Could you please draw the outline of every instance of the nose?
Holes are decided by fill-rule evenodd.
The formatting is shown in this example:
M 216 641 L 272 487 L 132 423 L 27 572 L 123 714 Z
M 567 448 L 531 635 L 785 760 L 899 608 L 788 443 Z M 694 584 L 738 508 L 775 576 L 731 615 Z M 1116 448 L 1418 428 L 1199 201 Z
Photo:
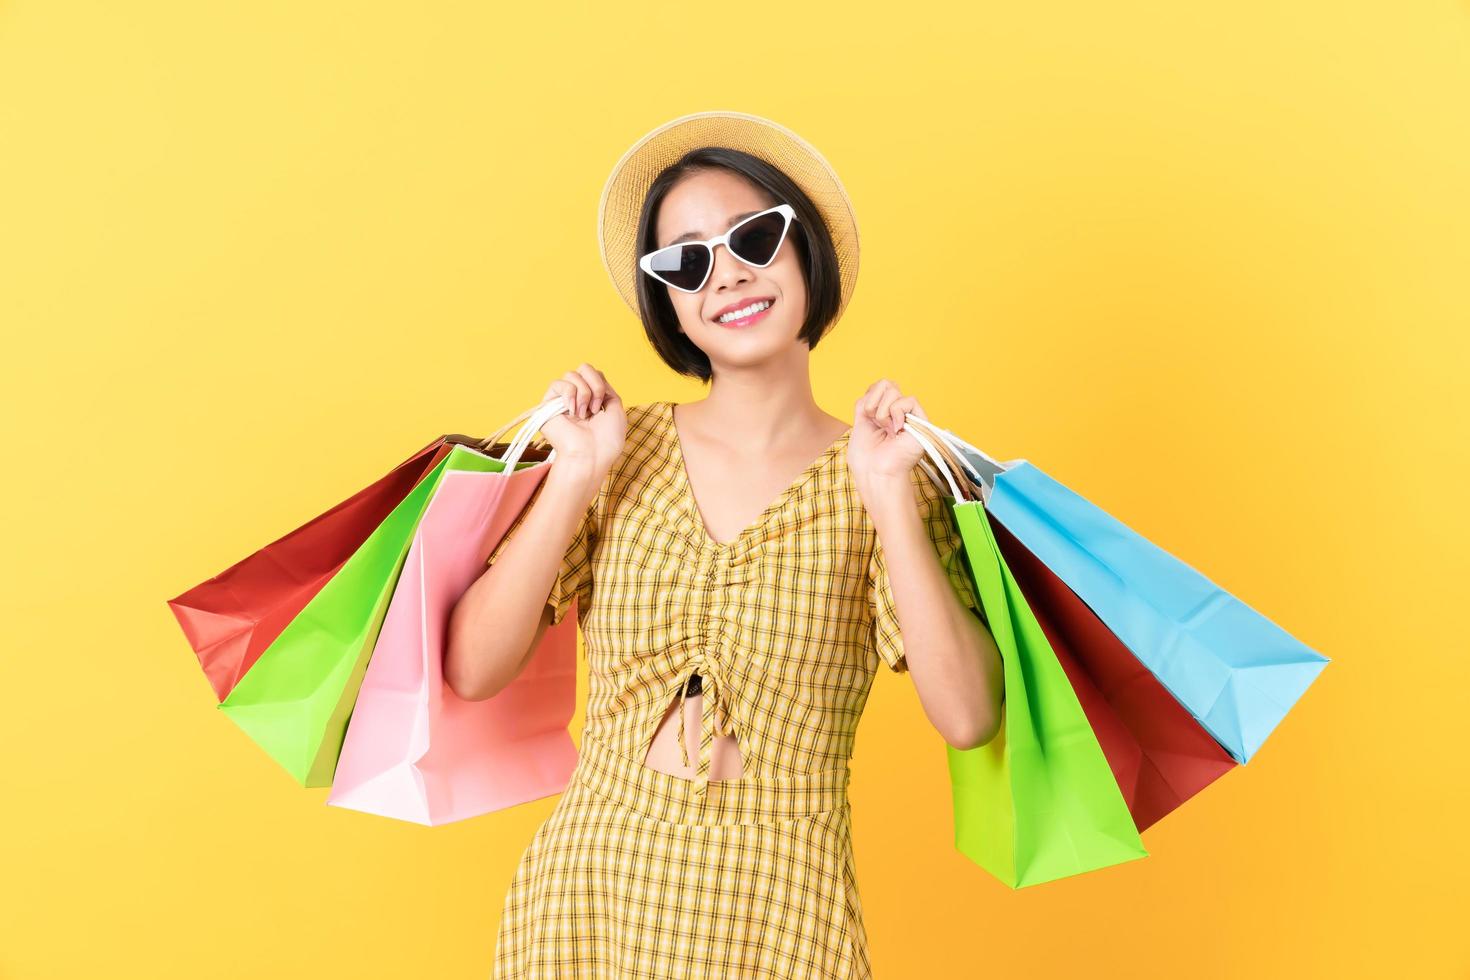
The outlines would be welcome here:
M 749 266 L 736 257 L 729 249 L 727 244 L 722 244 L 714 248 L 713 266 L 707 287 L 717 294 L 723 290 L 737 288 L 742 284 L 748 282 L 753 274 Z

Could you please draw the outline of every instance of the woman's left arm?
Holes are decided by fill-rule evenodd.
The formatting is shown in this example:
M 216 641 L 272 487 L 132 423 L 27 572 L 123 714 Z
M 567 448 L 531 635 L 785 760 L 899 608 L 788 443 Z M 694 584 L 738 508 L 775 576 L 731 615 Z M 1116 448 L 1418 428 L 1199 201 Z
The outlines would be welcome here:
M 1002 660 L 988 627 L 959 598 L 926 527 L 912 472 L 924 450 L 900 429 L 908 411 L 927 419 L 914 398 L 902 396 L 890 381 L 877 381 L 858 403 L 848 457 L 860 495 L 877 535 L 905 659 L 927 717 L 947 743 L 961 750 L 988 744 L 999 732 L 1004 685 Z M 938 506 L 949 507 L 947 500 L 938 500 Z

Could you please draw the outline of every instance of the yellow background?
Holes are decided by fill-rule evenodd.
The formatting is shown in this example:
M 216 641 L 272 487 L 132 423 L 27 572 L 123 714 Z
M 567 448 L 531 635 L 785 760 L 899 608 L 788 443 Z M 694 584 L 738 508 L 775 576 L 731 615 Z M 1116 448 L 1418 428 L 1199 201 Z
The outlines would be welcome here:
M 642 5 L 7 3 L 0 7 L 0 297 L 7 554 L 0 726 L 4 763 L 0 977 L 482 977 L 488 974 L 501 903 L 517 858 L 556 798 L 433 830 L 325 806 L 325 790 L 301 790 L 222 714 L 165 602 L 366 485 L 437 433 L 489 431 L 536 401 L 550 380 L 585 359 L 606 372 L 629 404 L 701 394 L 658 362 L 604 274 L 595 244 L 596 202 L 608 169 L 633 139 L 673 116 L 712 107 L 747 110 L 788 124 L 829 156 L 854 197 L 865 249 L 854 305 L 813 359 L 818 401 L 840 416 L 880 376 L 917 395 L 929 416 L 1004 458 L 1027 457 L 1334 659 L 1256 757 L 1145 834 L 1146 860 L 1013 893 L 953 850 L 945 753 L 906 678 L 880 675 L 854 758 L 854 846 L 877 976 L 1467 976 L 1464 720 L 1469 673 L 1464 635 L 1467 315 L 1470 260 L 1470 5 L 1335 2 Z

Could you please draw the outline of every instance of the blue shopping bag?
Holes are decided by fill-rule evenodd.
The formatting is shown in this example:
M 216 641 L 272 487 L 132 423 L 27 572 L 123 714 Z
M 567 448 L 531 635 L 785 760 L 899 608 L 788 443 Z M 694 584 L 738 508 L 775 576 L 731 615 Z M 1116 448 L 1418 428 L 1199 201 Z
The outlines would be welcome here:
M 1163 685 L 1238 762 L 1247 763 L 1329 661 L 1183 561 L 1161 549 L 1024 459 L 1000 463 L 948 431 L 918 419 L 924 430 L 942 438 L 984 490 L 987 511 L 1078 595 Z

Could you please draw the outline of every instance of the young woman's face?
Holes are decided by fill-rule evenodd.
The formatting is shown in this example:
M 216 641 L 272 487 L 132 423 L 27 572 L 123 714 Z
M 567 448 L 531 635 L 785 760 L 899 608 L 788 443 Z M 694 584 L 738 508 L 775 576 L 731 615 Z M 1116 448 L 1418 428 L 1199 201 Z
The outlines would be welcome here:
M 751 267 L 735 257 L 724 244 L 715 248 L 714 265 L 707 281 L 699 293 L 686 293 L 664 285 L 678 318 L 681 331 L 710 358 L 712 366 L 747 367 L 792 353 L 792 346 L 801 343 L 797 338 L 807 314 L 807 294 L 798 254 L 791 238 L 799 230 L 793 225 L 773 261 L 764 268 Z M 700 241 L 725 233 L 737 217 L 782 203 L 743 178 L 723 169 L 692 174 L 670 190 L 660 207 L 655 227 L 656 247 L 664 247 L 689 231 Z M 758 300 L 771 301 L 771 307 L 748 325 L 722 325 L 717 318 L 728 309 L 740 309 Z

